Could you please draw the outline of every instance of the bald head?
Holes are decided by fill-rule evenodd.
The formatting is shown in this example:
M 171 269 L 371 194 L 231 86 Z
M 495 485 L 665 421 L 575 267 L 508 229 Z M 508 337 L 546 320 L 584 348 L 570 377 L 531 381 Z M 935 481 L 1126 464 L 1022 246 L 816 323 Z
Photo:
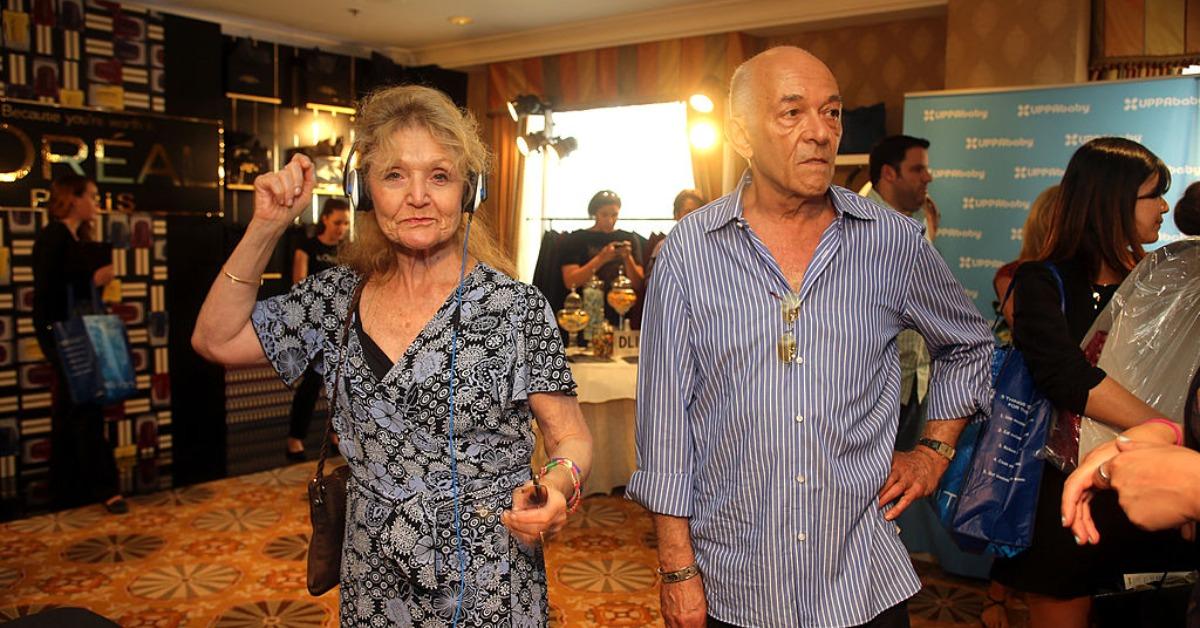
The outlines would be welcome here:
M 742 63 L 735 71 L 731 79 L 729 111 L 732 117 L 744 117 L 753 113 L 756 94 L 761 94 L 763 90 L 756 88 L 788 69 L 798 70 L 807 74 L 817 76 L 821 75 L 836 84 L 836 80 L 829 69 L 820 59 L 803 49 L 792 46 L 778 46 L 760 53 Z
M 827 66 L 810 53 L 795 47 L 777 47 L 766 51 L 750 59 L 737 69 L 731 81 L 730 98 L 730 119 L 727 130 L 731 145 L 749 164 L 755 181 L 763 183 L 789 198 L 822 199 L 832 180 L 836 154 L 842 132 L 841 119 L 842 102 L 837 83 Z

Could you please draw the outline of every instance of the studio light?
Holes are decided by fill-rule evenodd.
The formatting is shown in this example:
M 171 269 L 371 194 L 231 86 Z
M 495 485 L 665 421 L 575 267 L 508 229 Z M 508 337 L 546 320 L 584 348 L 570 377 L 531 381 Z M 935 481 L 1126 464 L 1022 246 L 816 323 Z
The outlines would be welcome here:
M 519 151 L 522 155 L 526 156 L 541 149 L 549 143 L 549 141 L 544 132 L 536 132 L 520 136 L 515 140 Z
M 561 159 L 568 156 L 578 148 L 578 141 L 573 137 L 567 137 L 563 138 L 553 138 L 550 143 L 550 147 L 557 155 Z
M 507 103 L 508 110 L 513 120 L 519 122 L 522 116 L 533 115 L 539 115 L 549 108 L 549 104 L 542 101 L 537 95 L 525 94 L 516 96 L 513 100 Z
M 691 125 L 689 132 L 689 139 L 693 147 L 699 150 L 706 150 L 710 149 L 716 145 L 718 141 L 718 133 L 716 128 L 711 122 L 705 121 L 700 121 Z
M 691 107 L 698 112 L 703 113 L 711 113 L 714 109 L 714 102 L 709 96 L 703 93 L 696 93 L 691 95 L 688 102 Z

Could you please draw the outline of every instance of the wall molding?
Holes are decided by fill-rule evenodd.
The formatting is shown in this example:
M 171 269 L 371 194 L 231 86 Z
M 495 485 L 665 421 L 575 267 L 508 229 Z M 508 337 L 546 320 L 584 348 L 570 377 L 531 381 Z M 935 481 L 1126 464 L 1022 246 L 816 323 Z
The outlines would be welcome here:
M 949 0 L 843 0 L 821 3 L 792 0 L 703 0 L 697 3 L 421 47 L 388 46 L 379 48 L 368 47 L 335 34 L 299 30 L 276 23 L 186 6 L 189 0 L 149 0 L 138 3 L 148 8 L 220 24 L 224 35 L 243 37 L 364 57 L 375 51 L 385 54 L 401 65 L 435 65 L 452 69 L 464 69 L 489 63 L 593 49 L 729 32 L 748 31 L 780 32 L 782 26 L 794 31 L 807 29 L 927 15 L 944 12 Z
M 783 25 L 791 25 L 794 30 L 857 22 L 865 17 L 877 22 L 883 16 L 907 17 L 944 11 L 949 0 L 844 0 L 826 3 L 800 2 L 793 0 L 711 0 L 700 3 L 565 24 L 501 35 L 410 49 L 392 49 L 394 54 L 412 54 L 419 65 L 434 64 L 448 68 L 460 68 L 489 63 L 578 51 L 720 33 L 769 29 L 776 30 Z

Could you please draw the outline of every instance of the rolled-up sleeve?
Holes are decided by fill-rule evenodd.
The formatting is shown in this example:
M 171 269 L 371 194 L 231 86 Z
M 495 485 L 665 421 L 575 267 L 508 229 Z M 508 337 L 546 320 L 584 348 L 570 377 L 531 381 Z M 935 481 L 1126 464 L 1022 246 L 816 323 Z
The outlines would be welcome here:
M 654 513 L 690 518 L 694 451 L 688 410 L 694 383 L 694 360 L 689 347 L 689 311 L 687 297 L 681 285 L 679 272 L 669 243 L 659 256 L 653 277 L 649 282 L 641 332 L 637 403 L 637 468 L 627 487 L 627 496 Z
M 269 298 L 256 304 L 251 316 L 251 322 L 268 360 L 286 384 L 294 386 L 323 348 L 334 332 L 342 327 L 356 278 L 350 271 L 340 266 L 308 277 L 292 287 L 288 293 Z
M 918 331 L 925 340 L 930 352 L 932 367 L 928 397 L 928 420 L 948 420 L 973 416 L 979 412 L 990 414 L 991 395 L 990 364 L 994 343 L 988 325 L 968 298 L 943 259 L 927 241 L 921 240 L 909 285 L 903 321 L 906 326 Z

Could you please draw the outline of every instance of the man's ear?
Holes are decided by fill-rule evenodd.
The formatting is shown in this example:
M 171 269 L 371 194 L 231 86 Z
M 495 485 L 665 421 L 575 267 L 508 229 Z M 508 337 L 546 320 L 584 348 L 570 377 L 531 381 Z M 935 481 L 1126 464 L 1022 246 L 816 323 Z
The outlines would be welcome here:
M 889 164 L 883 164 L 880 174 L 881 181 L 885 180 L 890 182 L 900 178 L 898 170 Z
M 728 140 L 736 152 L 742 157 L 748 161 L 752 160 L 753 154 L 748 130 L 746 127 L 744 118 L 738 116 L 736 117 L 730 117 L 726 125 L 726 135 Z

